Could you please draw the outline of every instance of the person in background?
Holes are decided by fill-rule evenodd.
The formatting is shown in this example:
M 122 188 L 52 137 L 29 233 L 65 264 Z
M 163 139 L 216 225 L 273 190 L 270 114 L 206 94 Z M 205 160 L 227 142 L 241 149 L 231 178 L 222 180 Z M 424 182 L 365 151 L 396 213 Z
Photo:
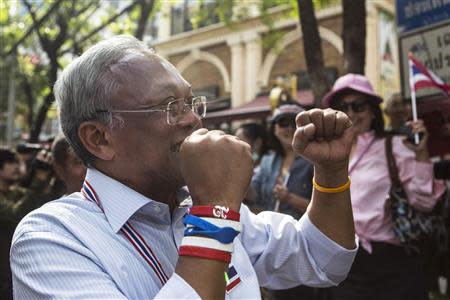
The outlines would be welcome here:
M 33 176 L 33 163 L 37 155 L 43 148 L 41 144 L 21 142 L 21 143 L 17 144 L 15 150 L 15 154 L 20 166 L 21 177 L 20 181 L 20 185 L 26 187 L 29 185 Z
M 384 112 L 389 118 L 389 126 L 386 131 L 391 131 L 396 134 L 404 134 L 408 132 L 408 127 L 406 126 L 406 122 L 411 119 L 411 105 L 409 101 L 404 100 L 400 93 L 395 93 L 389 97 L 385 103 L 384 108 Z
M 252 152 L 252 158 L 254 162 L 255 167 L 258 167 L 262 157 L 268 152 L 267 135 L 266 129 L 264 125 L 256 123 L 244 123 L 239 126 L 234 135 L 246 142 L 251 146 Z
M 269 145 L 273 150 L 263 156 L 259 167 L 252 179 L 249 196 L 255 204 L 252 208 L 256 211 L 262 211 L 266 210 L 275 211 L 290 215 L 298 220 L 306 210 L 312 195 L 312 181 L 314 169 L 312 164 L 300 156 L 296 155 L 292 148 L 292 141 L 296 128 L 295 116 L 299 113 L 303 111 L 303 108 L 295 104 L 283 104 L 274 111 L 271 122 L 269 132 Z M 318 293 L 312 288 L 304 286 L 300 286 L 289 289 L 283 290 L 273 290 L 271 293 L 275 299 L 314 299 L 314 295 Z
M 34 178 L 29 188 L 18 186 L 23 174 L 20 169 L 20 164 L 15 152 L 5 148 L 1 148 L 0 151 L 0 295 L 6 299 L 12 299 L 11 271 L 9 265 L 9 254 L 12 236 L 15 229 L 20 219 L 33 209 L 38 207 L 50 199 L 44 193 L 47 189 L 48 180 L 50 173 L 48 170 L 37 170 Z M 44 153 L 40 153 L 38 158 L 44 160 L 49 158 Z
M 332 89 L 323 99 L 323 105 L 346 113 L 351 120 L 355 129 L 355 137 L 350 157 L 349 172 L 352 182 L 351 196 L 356 232 L 360 239 L 360 247 L 348 278 L 332 291 L 336 300 L 361 299 L 367 300 L 374 299 L 402 300 L 427 299 L 426 285 L 423 266 L 423 257 L 419 254 L 407 253 L 395 235 L 393 229 L 392 213 L 388 202 L 391 183 L 386 155 L 386 137 L 382 113 L 379 105 L 383 99 L 375 93 L 366 77 L 356 74 L 347 74 L 336 81 Z M 398 176 L 407 195 L 409 202 L 416 210 L 431 211 L 444 191 L 444 183 L 433 179 L 433 167 L 426 147 L 428 135 L 424 123 L 420 121 L 407 123 L 413 133 L 423 133 L 423 138 L 418 145 L 412 144 L 403 137 L 395 135 L 392 139 L 392 150 L 398 169 Z
M 86 172 L 86 168 L 80 159 L 76 155 L 63 134 L 58 134 L 54 140 L 51 148 L 53 159 L 52 167 L 56 177 L 64 184 L 64 194 L 68 195 L 81 190 Z
M 254 175 L 252 179 L 251 188 L 255 203 L 262 210 L 276 211 L 288 214 L 297 219 L 305 212 L 311 197 L 312 188 L 313 166 L 305 159 L 295 154 L 292 148 L 292 140 L 296 128 L 295 115 L 304 110 L 300 106 L 293 104 L 287 104 L 281 106 L 275 110 L 273 114 L 269 131 L 269 144 L 272 151 L 263 156 L 258 170 Z

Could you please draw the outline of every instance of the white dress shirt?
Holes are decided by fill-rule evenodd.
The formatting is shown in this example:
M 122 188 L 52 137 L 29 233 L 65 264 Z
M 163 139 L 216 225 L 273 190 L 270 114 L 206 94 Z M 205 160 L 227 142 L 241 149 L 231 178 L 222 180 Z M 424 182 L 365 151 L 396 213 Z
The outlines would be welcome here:
M 199 299 L 196 291 L 174 272 L 178 257 L 178 251 L 184 231 L 182 220 L 188 207 L 177 207 L 171 217 L 168 205 L 150 199 L 94 169 L 89 169 L 86 177 L 101 203 L 103 210 L 80 193 L 76 193 L 48 203 L 25 217 L 18 226 L 14 235 L 11 250 L 11 265 L 13 276 L 14 299 L 153 299 Z M 347 250 L 328 238 L 312 224 L 306 214 L 298 222 L 289 216 L 271 212 L 265 212 L 255 215 L 243 204 L 240 213 L 243 232 L 234 240 L 235 248 L 231 262 L 237 273 L 234 278 L 239 278 L 237 285 L 226 294 L 226 299 L 260 299 L 259 286 L 275 289 L 287 289 L 301 284 L 324 287 L 337 284 L 345 278 L 352 264 L 357 249 Z M 169 279 L 163 286 L 155 272 L 125 237 L 121 229 L 127 221 L 142 235 Z

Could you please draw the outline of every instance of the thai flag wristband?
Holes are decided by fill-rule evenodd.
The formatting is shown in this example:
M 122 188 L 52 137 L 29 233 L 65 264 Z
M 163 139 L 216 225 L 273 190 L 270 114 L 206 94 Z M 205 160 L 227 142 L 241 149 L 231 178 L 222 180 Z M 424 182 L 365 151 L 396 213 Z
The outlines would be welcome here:
M 194 206 L 190 208 L 190 214 L 200 217 L 208 217 L 212 218 L 225 219 L 235 221 L 240 221 L 240 215 L 238 212 L 231 210 L 227 207 L 220 206 L 216 205 L 217 206 Z
M 209 259 L 223 262 L 230 263 L 231 259 L 231 254 L 234 250 L 234 246 L 233 242 L 235 237 L 242 231 L 242 224 L 239 222 L 240 214 L 225 207 L 217 206 L 195 206 L 190 209 L 190 214 L 186 215 L 183 222 L 186 226 L 185 235 L 182 241 L 179 251 L 179 256 L 189 256 Z
M 234 239 L 240 232 L 230 227 L 219 227 L 200 218 L 192 215 L 186 215 L 184 219 L 184 225 L 193 225 L 188 227 L 185 231 L 184 236 L 192 236 L 196 235 L 205 236 L 216 240 L 220 242 L 225 244 L 232 243 Z
M 206 217 L 201 217 L 201 219 L 210 223 L 218 227 L 222 227 L 221 228 L 225 227 L 229 227 L 239 232 L 242 232 L 242 226 L 240 222 L 236 221 L 229 220 L 223 219 L 212 218 Z M 186 224 L 187 228 L 194 227 L 194 225 Z
M 206 248 L 202 247 L 186 246 L 181 246 L 179 250 L 179 255 L 182 256 L 196 257 L 219 261 L 224 262 L 228 264 L 231 262 L 231 253 L 223 251 Z

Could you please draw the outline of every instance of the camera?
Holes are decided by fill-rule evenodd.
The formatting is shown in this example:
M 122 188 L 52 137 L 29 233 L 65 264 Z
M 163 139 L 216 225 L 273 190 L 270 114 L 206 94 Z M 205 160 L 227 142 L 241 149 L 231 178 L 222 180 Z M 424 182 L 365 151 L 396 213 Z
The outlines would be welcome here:
M 29 154 L 36 153 L 43 149 L 42 145 L 34 143 L 18 143 L 16 147 L 16 152 L 20 154 Z
M 410 127 L 404 125 L 395 130 L 392 130 L 392 134 L 405 136 L 407 137 L 407 141 L 412 144 L 415 145 L 415 138 Z M 419 143 L 423 136 L 424 135 L 422 132 L 420 133 L 419 134 Z
M 25 164 L 25 174 L 21 181 L 20 185 L 24 187 L 29 187 L 35 176 L 37 170 L 51 171 L 52 169 L 48 163 L 37 158 L 39 152 L 47 149 L 43 145 L 36 143 L 20 143 L 16 145 L 16 152 L 20 155 Z

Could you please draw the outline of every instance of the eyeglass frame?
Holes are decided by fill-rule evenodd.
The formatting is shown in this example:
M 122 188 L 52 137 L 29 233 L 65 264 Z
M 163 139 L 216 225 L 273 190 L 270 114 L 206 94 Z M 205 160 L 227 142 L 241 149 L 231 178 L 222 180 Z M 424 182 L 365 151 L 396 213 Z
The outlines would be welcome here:
M 369 101 L 367 99 L 361 98 L 356 100 L 351 103 L 346 103 L 342 102 L 333 106 L 334 109 L 347 113 L 350 107 L 354 113 L 360 113 L 366 111 L 369 105 Z M 355 107 L 362 107 L 362 109 L 359 108 L 355 109 Z
M 123 109 L 125 110 L 117 109 L 99 109 L 94 112 L 99 113 L 138 113 L 159 112 L 166 112 L 166 120 L 168 125 L 175 125 L 179 122 L 171 124 L 170 119 L 170 111 L 171 111 L 170 107 L 172 103 L 182 101 L 186 102 L 187 98 L 179 98 L 171 101 L 166 104 L 166 108 L 155 109 L 155 107 L 162 106 L 165 104 L 158 104 L 145 109 Z M 206 115 L 207 104 L 207 100 L 206 96 L 193 96 L 191 104 L 184 103 L 184 108 L 189 107 L 191 110 L 193 112 L 201 118 L 204 118 Z M 199 103 L 201 103 L 204 109 L 201 115 L 194 111 L 193 106 L 196 99 L 200 99 Z M 185 113 L 185 110 L 182 112 Z

